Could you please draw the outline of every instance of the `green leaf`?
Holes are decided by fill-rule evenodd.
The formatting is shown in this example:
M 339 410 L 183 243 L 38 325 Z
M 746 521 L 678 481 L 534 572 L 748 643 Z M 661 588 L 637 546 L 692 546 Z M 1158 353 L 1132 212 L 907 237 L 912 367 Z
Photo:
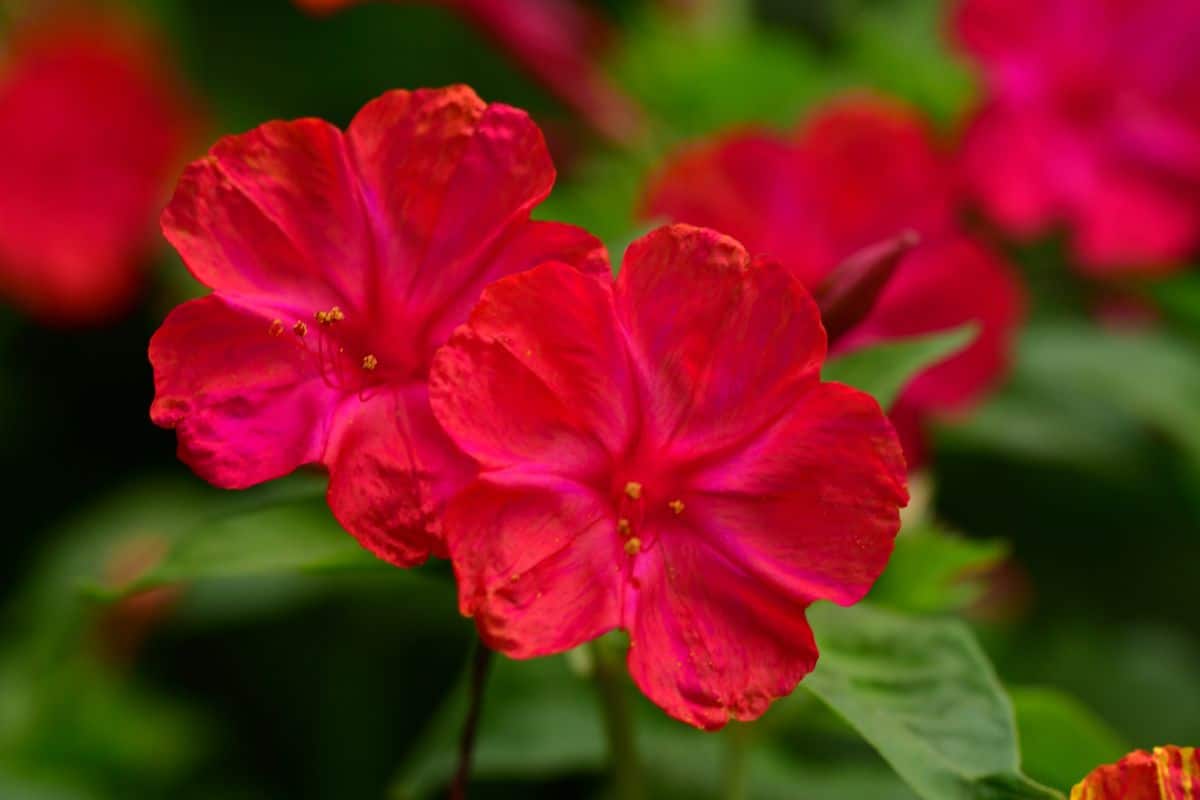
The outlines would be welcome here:
M 1147 428 L 1171 442 L 1192 464 L 1200 465 L 1200 351 L 1188 343 L 1160 331 L 1112 333 L 1089 326 L 1059 324 L 1030 328 L 1021 339 L 1014 372 L 1006 388 L 963 424 L 948 430 L 947 441 L 958 446 L 1004 451 L 1017 456 L 1073 465 L 1086 470 L 1120 470 L 1131 465 L 1130 448 L 1134 449 Z
M 829 359 L 823 371 L 823 379 L 847 384 L 873 395 L 884 409 L 890 408 L 899 393 L 914 376 L 926 368 L 943 360 L 969 345 L 977 335 L 978 325 L 967 324 L 950 330 L 886 342 Z
M 904 528 L 896 539 L 895 548 L 884 573 L 871 591 L 870 600 L 876 605 L 904 612 L 931 613 L 958 610 L 968 605 L 979 597 L 983 588 L 977 578 L 985 570 L 1001 562 L 1009 553 L 1008 544 L 1001 540 L 979 540 L 966 538 L 930 525 L 924 525 L 911 530 Z
M 210 519 L 176 538 L 163 559 L 132 583 L 120 590 L 124 594 L 167 584 L 200 580 L 286 574 L 384 570 L 390 568 L 366 551 L 336 523 L 322 499 L 305 499 L 241 511 Z
M 816 670 L 802 684 L 847 720 L 924 800 L 1005 800 L 1061 798 L 1058 793 L 1035 783 L 1022 774 L 1012 707 L 993 670 L 968 628 L 958 621 L 904 616 L 863 606 L 843 610 L 822 603 L 808 612 L 822 654 Z
M 1010 688 L 1020 736 L 1023 763 L 1029 775 L 1042 782 L 1066 791 L 1098 765 L 1116 761 L 1132 749 L 1109 725 L 1077 699 L 1056 689 L 1036 687 Z

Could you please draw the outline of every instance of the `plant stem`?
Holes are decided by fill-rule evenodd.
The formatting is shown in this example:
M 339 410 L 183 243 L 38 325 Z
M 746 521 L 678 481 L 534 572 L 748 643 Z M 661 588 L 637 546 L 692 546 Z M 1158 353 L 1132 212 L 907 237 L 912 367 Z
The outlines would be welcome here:
M 746 784 L 748 765 L 748 738 L 749 732 L 746 725 L 732 721 L 723 733 L 725 750 L 722 777 L 723 788 L 722 797 L 726 800 L 743 800 L 747 797 Z
M 484 645 L 482 641 L 476 640 L 473 653 L 469 692 L 468 708 L 460 740 L 458 766 L 449 793 L 451 800 L 466 800 L 474 748 L 486 682 L 493 652 Z
M 615 658 L 603 641 L 592 644 L 595 667 L 595 678 L 600 698 L 617 798 L 621 800 L 644 800 L 646 795 L 642 781 L 641 765 L 637 755 L 634 731 L 625 689 L 622 679 L 622 666 L 619 658 Z

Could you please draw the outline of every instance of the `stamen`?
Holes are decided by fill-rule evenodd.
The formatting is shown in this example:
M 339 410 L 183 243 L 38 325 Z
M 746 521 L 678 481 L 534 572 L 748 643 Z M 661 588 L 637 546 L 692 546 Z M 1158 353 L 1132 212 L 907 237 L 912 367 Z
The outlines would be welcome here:
M 625 486 L 624 491 L 629 498 L 635 500 L 640 499 L 643 487 L 641 483 L 630 481 Z
M 280 319 L 274 319 L 270 325 L 268 331 L 269 335 L 276 337 L 280 336 L 284 331 L 284 325 Z
M 628 536 L 631 532 L 631 524 L 629 520 L 625 518 L 620 518 L 617 522 L 617 529 L 620 535 L 624 537 Z
M 628 556 L 632 556 L 637 555 L 641 549 L 641 541 L 636 537 L 634 537 L 629 539 L 625 542 L 624 549 Z
M 293 325 L 292 329 L 295 335 L 299 337 L 304 337 L 307 333 L 307 326 L 303 321 L 298 321 Z
M 685 507 L 684 503 L 680 500 L 676 499 L 668 503 L 668 506 L 675 515 L 681 515 Z
M 325 326 L 331 325 L 336 322 L 344 320 L 344 314 L 338 306 L 334 306 L 327 311 L 318 311 L 314 312 L 314 317 L 319 324 Z
M 378 365 L 378 359 L 372 354 L 368 354 L 362 358 L 361 366 L 364 370 L 371 371 L 375 370 Z

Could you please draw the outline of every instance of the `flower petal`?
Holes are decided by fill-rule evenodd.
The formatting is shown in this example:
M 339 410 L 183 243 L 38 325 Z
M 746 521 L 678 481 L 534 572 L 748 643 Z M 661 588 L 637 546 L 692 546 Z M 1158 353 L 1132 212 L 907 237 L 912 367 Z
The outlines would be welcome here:
M 1082 781 L 1072 789 L 1070 800 L 1166 800 L 1167 796 L 1160 792 L 1156 770 L 1155 760 L 1148 752 L 1137 750 L 1113 764 L 1104 765 L 1095 769 Z
M 628 590 L 623 623 L 630 635 L 629 668 L 633 680 L 650 699 L 675 718 L 710 731 L 723 727 L 729 719 L 752 720 L 763 714 L 773 699 L 789 694 L 817 663 L 817 649 L 804 613 L 809 601 L 783 594 L 722 555 L 681 524 L 663 523 L 655 545 L 637 558 L 637 589 Z
M 822 598 L 850 606 L 865 595 L 886 566 L 899 525 L 899 508 L 906 504 L 905 467 L 896 436 L 874 399 L 856 389 L 825 382 L 811 389 L 780 421 L 735 455 L 706 467 L 693 478 L 681 521 L 688 522 L 710 547 L 754 576 L 763 586 L 803 604 Z
M 222 138 L 208 156 L 188 166 L 162 218 L 163 231 L 198 280 L 221 293 L 253 302 L 268 301 L 303 318 L 334 305 L 362 309 L 367 275 L 372 268 L 373 250 L 361 199 L 340 131 L 321 120 L 305 119 L 292 122 L 271 122 L 242 135 Z
M 347 397 L 337 411 L 329 444 L 322 458 L 330 472 L 328 502 L 337 520 L 371 552 L 397 566 L 410 567 L 424 562 L 430 554 L 446 555 L 441 540 L 441 513 L 447 500 L 466 485 L 474 475 L 474 463 L 454 446 L 432 417 L 425 386 L 415 385 L 401 389 L 390 389 L 360 397 Z
M 990 216 L 1020 236 L 1033 236 L 1043 231 L 1058 218 L 1063 208 L 1061 198 L 1064 186 L 1051 175 L 1050 168 L 1069 146 L 1066 140 L 1052 134 L 1049 122 L 1036 119 L 1035 114 L 1020 115 L 1007 112 L 998 107 L 985 108 L 967 129 L 961 150 L 960 169 L 964 180 Z
M 573 476 L 583 481 L 603 473 L 631 433 L 633 400 L 623 344 L 615 322 L 610 290 L 603 283 L 565 265 L 552 263 L 499 281 L 487 289 L 469 320 L 436 355 L 430 377 L 430 396 L 435 415 L 450 436 L 487 469 L 497 470 L 519 465 L 523 470 Z
M 572 482 L 552 479 L 540 485 L 510 485 L 487 479 L 478 481 L 449 504 L 446 515 L 446 539 L 459 583 L 460 608 L 465 615 L 474 616 L 484 643 L 514 658 L 525 658 L 561 652 L 614 629 L 619 621 L 622 551 L 610 509 L 604 499 L 589 489 Z
M 1156 179 L 1152 176 L 1120 171 L 1098 177 L 1092 191 L 1078 198 L 1074 212 L 1078 226 L 1073 248 L 1082 266 L 1093 274 L 1110 275 L 1128 272 L 1147 274 L 1178 269 L 1200 240 L 1200 217 L 1194 197 Z
M 149 356 L 154 369 L 156 394 L 150 412 L 154 423 L 177 431 L 179 457 L 204 479 L 224 488 L 242 488 L 285 475 L 299 466 L 319 461 L 338 394 L 325 385 L 305 348 L 289 335 L 273 335 L 271 319 L 232 305 L 217 295 L 187 302 L 173 310 L 150 341 Z
M 573 266 L 584 273 L 609 280 L 612 273 L 607 251 L 601 241 L 584 229 L 568 224 L 544 221 L 530 221 L 513 228 L 489 260 L 475 290 L 460 292 L 456 298 L 437 311 L 434 317 L 426 324 L 428 341 L 439 345 L 448 340 L 455 327 L 468 317 L 472 309 L 479 300 L 483 288 L 501 278 L 523 272 L 546 262 L 559 262 Z
M 652 447 L 670 447 L 694 455 L 742 441 L 777 417 L 816 381 L 825 352 L 825 339 L 816 305 L 806 291 L 782 266 L 771 262 L 752 262 L 739 242 L 713 231 L 684 225 L 664 226 L 631 244 L 626 254 L 616 287 L 617 310 L 630 341 L 635 366 L 645 384 L 644 437 Z
M 774 134 L 746 130 L 684 152 L 675 157 L 647 189 L 642 216 L 650 218 L 660 217 L 683 223 L 707 227 L 724 232 L 742 242 L 752 254 L 767 254 L 782 261 L 805 285 L 815 286 L 838 259 L 811 212 L 820 201 L 808 191 L 799 165 L 795 146 Z
M 382 270 L 376 290 L 381 298 L 405 298 L 410 313 L 420 319 L 435 318 L 445 307 L 473 303 L 490 277 L 494 250 L 515 226 L 527 222 L 530 211 L 548 195 L 556 175 L 541 133 L 525 112 L 500 104 L 485 105 L 467 86 L 454 86 L 443 90 L 392 91 L 365 106 L 351 123 L 347 135 L 360 175 L 380 250 L 378 255 Z

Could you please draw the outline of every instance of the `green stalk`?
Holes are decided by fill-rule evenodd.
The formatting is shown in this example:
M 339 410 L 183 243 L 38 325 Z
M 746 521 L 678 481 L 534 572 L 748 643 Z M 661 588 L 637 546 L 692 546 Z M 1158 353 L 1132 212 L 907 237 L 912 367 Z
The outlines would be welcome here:
M 602 642 L 596 642 L 591 647 L 594 660 L 594 674 L 602 710 L 616 795 L 619 800 L 644 800 L 646 796 L 641 765 L 637 753 L 634 729 L 623 678 L 623 666 L 618 655 Z

